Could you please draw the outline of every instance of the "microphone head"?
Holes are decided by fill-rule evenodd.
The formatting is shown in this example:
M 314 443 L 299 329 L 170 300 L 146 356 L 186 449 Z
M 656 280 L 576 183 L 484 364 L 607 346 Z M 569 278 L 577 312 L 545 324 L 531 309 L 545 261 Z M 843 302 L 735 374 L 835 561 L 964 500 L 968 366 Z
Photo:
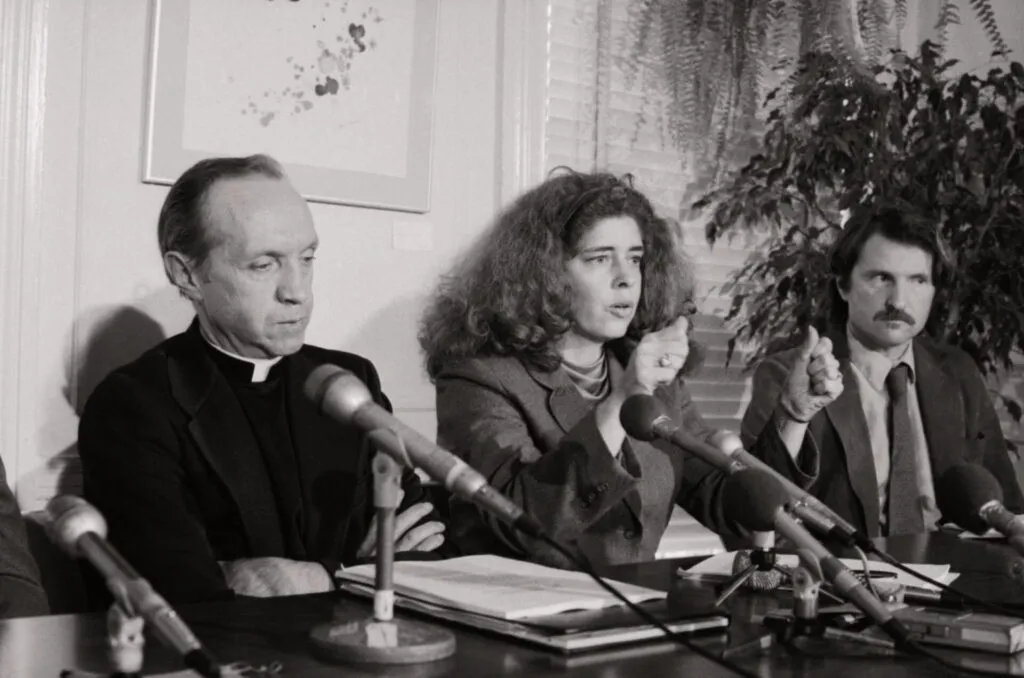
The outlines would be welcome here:
M 722 489 L 722 500 L 725 517 L 754 532 L 763 532 L 774 531 L 775 518 L 779 510 L 783 508 L 790 498 L 782 484 L 772 475 L 762 470 L 747 468 L 733 473 L 726 479 Z
M 783 584 L 783 574 L 775 568 L 768 570 L 755 570 L 742 586 L 761 592 L 773 591 Z M 733 559 L 732 574 L 736 575 L 747 570 L 752 564 L 751 551 L 742 550 L 737 552 Z
M 372 401 L 372 396 L 363 382 L 351 372 L 332 364 L 323 364 L 312 370 L 304 385 L 304 393 L 316 406 L 320 413 L 348 422 L 363 405 Z
M 107 525 L 102 515 L 97 509 L 80 497 L 69 495 L 61 495 L 50 499 L 45 508 L 45 530 L 51 541 L 75 557 L 81 555 L 78 546 L 79 538 L 88 533 L 94 533 L 103 539 L 107 536 Z
M 979 513 L 983 506 L 993 500 L 1003 502 L 1003 492 L 996 478 L 985 468 L 977 464 L 961 463 L 952 467 L 945 472 L 935 485 L 936 501 L 943 517 L 976 534 L 983 534 L 990 528 Z
M 653 441 L 656 437 L 656 425 L 659 420 L 670 420 L 663 403 L 654 396 L 645 394 L 634 394 L 626 399 L 623 403 L 620 410 L 620 422 L 626 432 L 630 437 L 644 441 Z

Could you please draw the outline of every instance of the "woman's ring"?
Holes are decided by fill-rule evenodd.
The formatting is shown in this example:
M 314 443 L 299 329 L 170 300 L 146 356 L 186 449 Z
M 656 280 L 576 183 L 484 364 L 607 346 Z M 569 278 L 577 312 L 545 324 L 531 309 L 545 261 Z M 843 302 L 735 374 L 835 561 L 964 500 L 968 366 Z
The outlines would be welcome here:
M 658 363 L 659 367 L 670 367 L 672 364 L 672 359 L 671 354 L 667 353 L 659 358 Z

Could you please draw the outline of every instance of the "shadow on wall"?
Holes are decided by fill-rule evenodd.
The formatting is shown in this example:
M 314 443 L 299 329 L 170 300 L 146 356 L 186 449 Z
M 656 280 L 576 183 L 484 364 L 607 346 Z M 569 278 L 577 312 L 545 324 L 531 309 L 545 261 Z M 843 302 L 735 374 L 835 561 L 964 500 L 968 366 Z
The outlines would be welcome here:
M 426 299 L 425 295 L 398 299 L 377 312 L 342 345 L 331 345 L 327 347 L 359 354 L 372 360 L 379 373 L 383 389 L 388 396 L 396 410 L 433 410 L 435 400 L 433 387 L 428 381 L 417 337 L 418 326 Z M 327 314 L 321 306 L 315 313 Z
M 115 369 L 134 360 L 169 336 L 185 329 L 193 316 L 192 307 L 179 297 L 175 289 L 168 286 L 137 300 L 131 305 L 110 306 L 86 311 L 79 316 L 69 339 L 65 360 L 64 397 L 79 418 L 89 397 L 98 385 Z M 57 493 L 81 494 L 81 469 L 75 442 L 48 460 L 46 466 L 47 472 L 57 474 Z
M 65 351 L 63 396 L 76 415 L 80 416 L 85 403 L 102 380 L 115 369 L 135 359 L 170 335 L 186 327 L 192 316 L 191 307 L 179 299 L 175 290 L 167 288 L 140 298 L 134 305 L 109 306 L 85 312 L 77 318 Z M 44 530 L 42 512 L 36 511 L 27 515 L 26 526 L 30 549 L 39 567 L 40 575 L 53 615 L 88 611 L 88 602 L 82 582 L 79 565 L 51 542 Z M 45 468 L 39 471 L 49 479 L 56 476 L 56 494 L 80 494 L 82 489 L 82 475 L 76 444 L 72 444 L 46 461 Z

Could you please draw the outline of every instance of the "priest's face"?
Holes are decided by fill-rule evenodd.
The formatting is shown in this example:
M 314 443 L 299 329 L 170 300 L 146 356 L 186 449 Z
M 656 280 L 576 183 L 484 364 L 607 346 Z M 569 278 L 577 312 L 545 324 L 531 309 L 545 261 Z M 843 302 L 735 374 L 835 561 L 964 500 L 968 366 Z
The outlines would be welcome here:
M 205 202 L 205 222 L 210 250 L 207 259 L 195 273 L 196 284 L 190 295 L 207 338 L 225 350 L 250 358 L 269 358 L 291 354 L 301 349 L 313 306 L 313 262 L 318 240 L 310 212 L 305 201 L 286 180 L 257 176 L 218 180 L 208 191 Z

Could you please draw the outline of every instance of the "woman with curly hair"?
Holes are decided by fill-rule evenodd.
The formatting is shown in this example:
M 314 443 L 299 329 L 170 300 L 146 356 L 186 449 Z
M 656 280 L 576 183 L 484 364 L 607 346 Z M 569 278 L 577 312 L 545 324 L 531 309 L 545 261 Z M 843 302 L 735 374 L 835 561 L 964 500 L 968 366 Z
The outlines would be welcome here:
M 719 496 L 724 475 L 672 445 L 628 438 L 618 413 L 627 396 L 637 393 L 653 394 L 663 402 L 675 422 L 694 437 L 716 444 L 723 437 L 706 424 L 693 402 L 682 378 L 701 361 L 688 337 L 693 288 L 692 275 L 669 224 L 655 214 L 650 201 L 632 186 L 631 177 L 569 171 L 554 176 L 516 199 L 439 286 L 421 322 L 419 339 L 437 395 L 438 443 L 458 455 L 538 520 L 557 541 L 574 545 L 593 563 L 622 563 L 652 559 L 676 502 L 716 532 L 735 529 L 724 522 Z M 549 546 L 521 535 L 470 504 L 451 499 L 450 536 L 463 553 L 492 553 L 564 567 L 569 563 Z M 812 476 L 817 460 L 814 449 L 788 451 L 784 430 L 769 426 L 754 451 L 795 478 Z M 793 388 L 809 388 L 806 377 Z

